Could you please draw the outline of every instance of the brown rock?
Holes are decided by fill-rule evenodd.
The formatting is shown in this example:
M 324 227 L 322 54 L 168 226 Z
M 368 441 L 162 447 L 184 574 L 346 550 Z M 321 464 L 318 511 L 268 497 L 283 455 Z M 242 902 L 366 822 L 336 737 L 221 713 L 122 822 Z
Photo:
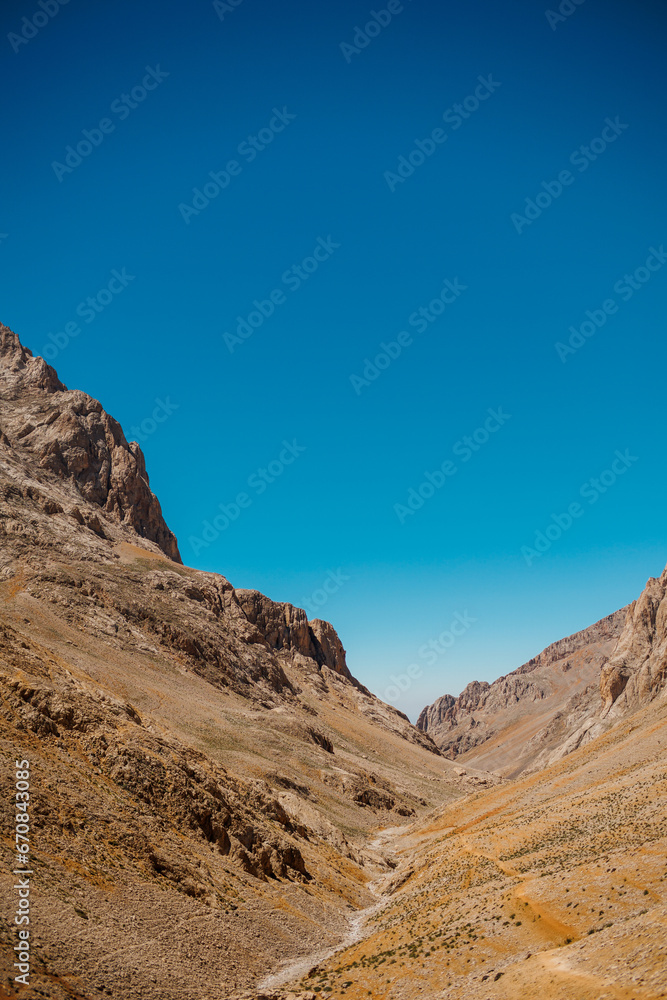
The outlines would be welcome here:
M 318 619 L 309 622 L 305 611 L 285 602 L 274 602 L 258 591 L 239 589 L 235 593 L 249 622 L 257 626 L 273 649 L 297 652 L 313 660 L 320 666 L 325 666 L 349 680 L 353 677 L 347 668 L 345 651 L 335 630 L 329 623 Z
M 609 713 L 613 706 L 616 714 L 637 708 L 649 702 L 664 690 L 667 679 L 667 568 L 659 579 L 651 578 L 638 600 L 629 607 L 626 622 L 615 649 L 607 664 L 603 666 L 600 679 L 600 691 L 604 708 L 603 715 Z
M 79 391 L 70 391 L 59 381 L 55 372 L 42 358 L 35 358 L 7 327 L 0 326 L 0 423 L 14 453 L 31 455 L 38 466 L 74 486 L 83 500 L 100 508 L 105 517 L 130 527 L 141 537 L 154 542 L 174 561 L 181 562 L 176 539 L 165 523 L 158 500 L 150 489 L 143 454 L 138 444 L 127 442 L 119 424 L 106 413 L 98 401 Z M 91 516 L 87 522 L 95 533 L 105 535 L 99 519 Z

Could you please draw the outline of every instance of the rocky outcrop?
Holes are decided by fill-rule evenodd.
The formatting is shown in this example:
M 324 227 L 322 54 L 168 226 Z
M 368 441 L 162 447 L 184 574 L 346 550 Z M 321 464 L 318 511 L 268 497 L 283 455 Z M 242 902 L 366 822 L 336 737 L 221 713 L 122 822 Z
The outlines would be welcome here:
M 546 729 L 532 742 L 539 751 L 533 762 L 533 770 L 548 766 L 589 743 L 619 721 L 664 695 L 667 690 L 667 569 L 659 579 L 650 578 L 639 599 L 628 606 L 624 627 L 610 656 L 601 666 L 599 678 L 581 697 L 572 698 Z
M 0 326 L 0 426 L 2 430 L 1 448 L 32 457 L 37 469 L 51 473 L 75 489 L 81 500 L 100 509 L 105 519 L 127 526 L 142 538 L 155 542 L 167 556 L 177 562 L 181 562 L 176 539 L 165 523 L 158 500 L 150 489 L 143 453 L 136 442 L 128 443 L 119 424 L 106 412 L 98 401 L 80 391 L 69 391 L 59 380 L 54 370 L 41 358 L 35 358 L 7 327 Z M 102 525 L 98 520 L 99 532 L 105 533 Z
M 346 654 L 338 635 L 330 623 L 318 619 L 309 622 L 305 611 L 285 602 L 274 602 L 256 590 L 238 589 L 235 594 L 249 622 L 255 625 L 265 637 L 270 647 L 276 650 L 285 650 L 297 652 L 313 660 L 320 666 L 325 666 L 349 680 L 353 678 L 346 664 Z
M 417 722 L 417 727 L 431 736 L 444 754 L 453 759 L 465 755 L 466 762 L 513 776 L 532 764 L 535 757 L 546 749 L 541 734 L 555 731 L 552 724 L 572 698 L 576 700 L 581 713 L 590 703 L 600 675 L 600 668 L 612 652 L 625 623 L 627 609 L 622 609 L 580 632 L 556 642 L 515 670 L 492 683 L 474 681 L 456 698 L 445 695 L 423 710 Z M 585 706 L 581 708 L 582 697 L 586 691 Z
M 602 669 L 600 680 L 600 693 L 603 704 L 603 717 L 609 714 L 618 715 L 642 706 L 664 691 L 667 680 L 667 568 L 659 578 L 651 578 L 637 601 L 630 605 L 625 625 L 612 656 Z
M 296 830 L 285 812 L 263 783 L 239 781 L 201 754 L 187 749 L 174 740 L 157 739 L 144 728 L 142 720 L 132 705 L 111 700 L 100 701 L 66 683 L 56 686 L 47 682 L 33 683 L 9 679 L 0 672 L 0 682 L 6 713 L 26 731 L 67 743 L 75 736 L 83 758 L 98 768 L 119 795 L 122 790 L 183 834 L 188 831 L 203 839 L 223 856 L 229 855 L 242 869 L 262 881 L 272 877 L 308 879 L 298 845 L 282 834 L 293 834 Z M 205 896 L 205 888 L 191 886 L 192 871 L 148 846 L 139 860 L 151 871 L 168 878 L 189 895 Z
M 20 392 L 31 389 L 49 392 L 66 392 L 66 387 L 59 379 L 54 369 L 42 357 L 33 357 L 32 352 L 22 345 L 17 335 L 7 327 L 0 323 L 0 370 L 2 377 L 3 389 L 12 392 L 15 399 Z

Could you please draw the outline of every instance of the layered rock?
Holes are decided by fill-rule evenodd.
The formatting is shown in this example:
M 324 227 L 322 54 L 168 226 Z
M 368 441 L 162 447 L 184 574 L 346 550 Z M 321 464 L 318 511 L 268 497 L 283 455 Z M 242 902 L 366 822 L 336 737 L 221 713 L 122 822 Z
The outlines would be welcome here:
M 238 589 L 236 595 L 248 621 L 257 626 L 267 640 L 271 648 L 278 650 L 292 650 L 312 659 L 321 666 L 325 666 L 351 681 L 352 677 L 346 663 L 346 653 L 336 632 L 329 623 L 316 619 L 309 622 L 305 611 L 285 602 L 274 602 L 256 590 Z

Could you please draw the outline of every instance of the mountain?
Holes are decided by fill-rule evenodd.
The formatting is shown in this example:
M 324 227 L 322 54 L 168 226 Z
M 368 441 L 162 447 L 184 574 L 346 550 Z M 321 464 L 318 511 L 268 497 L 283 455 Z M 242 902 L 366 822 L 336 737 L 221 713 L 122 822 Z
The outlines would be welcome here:
M 43 359 L 34 357 L 6 327 L 0 327 L 0 729 L 3 830 L 13 828 L 13 761 L 30 760 L 34 924 L 32 987 L 48 997 L 209 998 L 250 986 L 285 957 L 340 940 L 352 911 L 370 898 L 367 884 L 378 872 L 391 870 L 388 861 L 368 844 L 369 829 L 405 823 L 441 802 L 498 781 L 473 770 L 461 775 L 403 714 L 378 700 L 351 675 L 341 641 L 331 625 L 252 590 L 236 590 L 223 576 L 185 567 L 150 485 L 140 447 L 126 439 L 119 424 L 85 392 L 69 391 Z M 14 940 L 12 854 L 5 840 L 1 881 L 6 904 L 0 924 L 1 974 L 11 984 Z
M 651 577 L 638 600 L 584 630 L 555 643 L 516 670 L 490 684 L 474 681 L 456 698 L 446 695 L 421 711 L 416 727 L 432 737 L 444 754 L 467 765 L 488 769 L 506 777 L 516 777 L 524 771 L 538 769 L 556 760 L 607 730 L 613 723 L 645 705 L 664 691 L 667 670 L 667 632 L 666 569 L 658 580 Z
M 431 736 L 443 753 L 451 758 L 466 761 L 485 761 L 484 766 L 507 776 L 516 776 L 532 764 L 549 743 L 553 724 L 577 704 L 590 709 L 599 703 L 599 680 L 601 667 L 611 654 L 624 626 L 628 609 L 624 608 L 582 631 L 555 643 L 508 675 L 499 678 L 491 684 L 474 681 L 456 698 L 446 694 L 422 710 L 416 727 Z
M 306 975 L 295 967 L 288 994 L 268 992 L 258 997 L 383 997 L 404 1000 L 438 996 L 450 1000 L 502 1000 L 538 996 L 546 1000 L 656 1000 L 667 996 L 667 894 L 667 569 L 659 579 L 650 579 L 638 601 L 578 634 L 554 644 L 517 671 L 491 685 L 471 685 L 466 697 L 441 699 L 423 713 L 422 724 L 433 725 L 440 746 L 463 750 L 458 760 L 511 768 L 514 755 L 518 777 L 444 805 L 405 828 L 381 831 L 376 841 L 397 859 L 396 869 L 376 881 L 377 904 L 368 911 L 364 933 L 312 965 Z M 545 729 L 534 732 L 551 715 Z
M 50 1000 L 238 1000 L 415 999 L 426 996 L 503 1000 L 538 991 L 548 1000 L 655 999 L 667 993 L 664 935 L 667 831 L 665 750 L 667 746 L 665 573 L 627 609 L 554 646 L 495 685 L 470 686 L 467 702 L 448 698 L 416 727 L 358 682 L 334 626 L 253 590 L 237 589 L 223 576 L 186 567 L 149 482 L 141 450 L 94 398 L 66 388 L 43 359 L 34 357 L 6 327 L 0 327 L 0 846 L 0 997 L 44 997 Z M 17 985 L 19 891 L 15 829 L 29 838 L 30 986 Z
M 171 559 L 181 562 L 175 537 L 165 524 L 158 500 L 150 490 L 143 455 L 138 444 L 127 442 L 119 424 L 103 410 L 99 402 L 82 392 L 68 392 L 53 369 L 41 358 L 33 358 L 11 331 L 0 325 L 0 346 L 2 405 L 0 416 L 0 438 L 11 466 L 15 451 L 22 464 L 18 472 L 29 471 L 34 480 L 34 500 L 50 517 L 65 512 L 101 537 L 106 538 L 103 523 L 132 528 L 134 533 L 156 544 Z M 59 536 L 65 545 L 69 542 L 68 533 L 54 527 L 59 521 L 51 521 L 50 537 Z M 51 489 L 40 492 L 38 483 L 48 483 Z M 121 537 L 114 532 L 108 532 L 108 537 Z
M 629 607 L 624 628 L 614 651 L 608 662 L 602 668 L 600 682 L 600 693 L 604 706 L 602 716 L 608 718 L 621 718 L 629 712 L 642 706 L 663 692 L 667 678 L 667 568 L 659 579 L 651 578 L 638 600 Z
M 380 906 L 368 915 L 364 936 L 295 977 L 289 988 L 297 995 L 414 1000 L 427 997 L 448 1000 L 515 1000 L 524 996 L 550 1000 L 658 1000 L 667 996 L 667 895 L 667 704 L 664 695 L 658 696 L 601 735 L 544 768 L 444 806 L 406 829 L 379 834 L 398 860 L 396 869 L 377 883 Z

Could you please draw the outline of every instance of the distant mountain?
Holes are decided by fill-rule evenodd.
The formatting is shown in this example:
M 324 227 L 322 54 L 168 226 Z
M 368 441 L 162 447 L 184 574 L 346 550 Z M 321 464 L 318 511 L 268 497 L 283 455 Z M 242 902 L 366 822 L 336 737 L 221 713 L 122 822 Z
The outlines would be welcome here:
M 582 631 L 555 643 L 511 673 L 492 682 L 471 682 L 457 699 L 447 694 L 422 710 L 416 726 L 430 735 L 447 756 L 464 760 L 485 760 L 488 768 L 507 775 L 516 775 L 531 763 L 539 751 L 535 739 L 572 698 L 589 699 L 591 687 L 597 689 L 601 666 L 611 653 L 622 630 L 628 609 L 623 609 Z
M 422 710 L 416 727 L 431 736 L 445 756 L 510 777 L 547 765 L 594 738 L 627 713 L 645 705 L 664 690 L 667 672 L 666 597 L 667 569 L 659 579 L 651 579 L 638 600 L 584 630 L 555 643 L 516 670 L 490 684 L 486 682 L 471 682 L 457 699 L 446 694 Z

